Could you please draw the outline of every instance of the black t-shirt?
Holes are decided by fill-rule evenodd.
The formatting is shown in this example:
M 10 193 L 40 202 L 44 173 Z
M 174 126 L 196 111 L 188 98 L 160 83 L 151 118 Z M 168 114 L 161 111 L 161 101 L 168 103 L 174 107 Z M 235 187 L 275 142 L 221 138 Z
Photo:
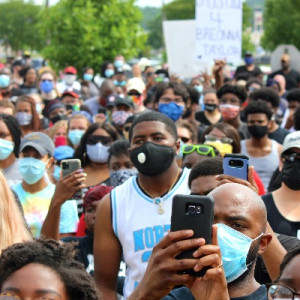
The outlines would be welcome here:
M 260 73 L 261 73 L 260 67 L 259 69 L 256 65 L 255 68 L 253 70 L 249 71 L 246 67 L 246 65 L 244 65 L 242 66 L 237 67 L 237 69 L 236 69 L 234 77 L 236 78 L 237 76 L 238 75 L 242 73 L 247 73 L 251 76 L 249 77 L 253 77 Z
M 171 291 L 168 295 L 163 298 L 162 300 L 183 300 L 181 299 L 188 300 L 195 300 L 189 289 L 185 287 L 175 289 Z M 229 299 L 234 300 L 268 300 L 267 294 L 267 290 L 265 286 L 261 285 L 255 292 L 249 295 L 241 297 L 231 298 Z
M 274 232 L 285 235 L 297 237 L 297 234 L 300 229 L 300 221 L 290 221 L 285 218 L 279 211 L 275 204 L 272 193 L 269 193 L 264 195 L 263 194 L 262 198 L 266 206 L 267 211 L 267 215 L 268 221 L 270 225 Z
M 195 117 L 196 120 L 202 124 L 209 126 L 213 124 L 206 118 L 206 117 L 204 113 L 204 111 L 198 111 L 200 112 L 196 112 Z M 222 122 L 222 116 L 221 116 L 217 123 Z
M 272 78 L 276 76 L 277 75 L 281 75 L 285 77 L 286 83 L 286 90 L 290 90 L 294 88 L 297 88 L 299 83 L 300 83 L 300 73 L 295 70 L 291 69 L 289 73 L 283 73 L 283 69 L 276 71 L 269 75 L 269 78 Z
M 284 139 L 289 133 L 290 132 L 286 129 L 279 127 L 277 128 L 279 129 L 277 129 L 273 132 L 268 133 L 268 137 L 271 139 L 275 140 L 276 141 L 280 144 L 283 144 Z

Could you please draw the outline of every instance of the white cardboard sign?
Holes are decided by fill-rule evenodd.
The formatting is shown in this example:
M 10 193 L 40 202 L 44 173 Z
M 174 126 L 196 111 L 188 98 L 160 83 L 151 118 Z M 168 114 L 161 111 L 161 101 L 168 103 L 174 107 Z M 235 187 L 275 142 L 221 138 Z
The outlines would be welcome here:
M 196 58 L 200 61 L 212 62 L 215 59 L 224 59 L 228 62 L 236 63 L 240 61 L 241 55 L 242 29 L 242 0 L 196 0 L 196 26 L 195 30 L 196 48 Z

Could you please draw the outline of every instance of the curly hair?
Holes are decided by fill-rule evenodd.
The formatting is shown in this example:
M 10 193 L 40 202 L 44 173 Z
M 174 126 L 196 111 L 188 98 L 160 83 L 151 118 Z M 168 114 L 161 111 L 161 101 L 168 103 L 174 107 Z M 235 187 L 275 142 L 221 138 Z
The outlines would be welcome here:
M 58 274 L 65 286 L 68 297 L 72 300 L 80 299 L 83 300 L 96 300 L 101 299 L 94 282 L 92 278 L 85 270 L 83 265 L 74 259 L 75 253 L 73 245 L 69 243 L 61 244 L 54 240 L 48 240 L 38 239 L 38 240 L 22 243 L 14 244 L 3 251 L 0 261 L 0 289 L 6 280 L 15 272 L 27 265 L 34 263 L 43 265 L 53 270 L 57 274 Z

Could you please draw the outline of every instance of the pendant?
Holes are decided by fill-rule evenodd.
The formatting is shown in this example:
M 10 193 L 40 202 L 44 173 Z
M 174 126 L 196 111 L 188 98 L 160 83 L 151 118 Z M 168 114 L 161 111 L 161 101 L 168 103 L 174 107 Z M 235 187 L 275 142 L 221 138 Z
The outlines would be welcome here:
M 164 214 L 165 210 L 163 206 L 163 200 L 160 198 L 155 198 L 154 201 L 155 204 L 158 205 L 158 214 Z

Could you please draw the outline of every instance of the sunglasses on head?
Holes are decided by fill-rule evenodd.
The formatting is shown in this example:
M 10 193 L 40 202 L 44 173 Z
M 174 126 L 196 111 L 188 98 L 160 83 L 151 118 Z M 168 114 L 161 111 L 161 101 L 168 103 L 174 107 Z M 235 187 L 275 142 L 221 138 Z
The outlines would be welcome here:
M 87 139 L 87 144 L 91 145 L 95 145 L 100 142 L 101 144 L 105 145 L 109 145 L 111 142 L 111 137 L 107 136 L 99 135 L 90 135 Z
M 205 141 L 216 142 L 216 141 L 220 141 L 222 143 L 231 144 L 233 143 L 233 139 L 226 137 L 218 138 L 212 135 L 205 135 Z
M 184 145 L 182 151 L 183 155 L 188 154 L 190 154 L 194 152 L 194 151 L 198 151 L 196 152 L 201 155 L 214 157 L 216 156 L 214 148 L 208 145 L 205 145 L 202 144 L 198 145 Z

